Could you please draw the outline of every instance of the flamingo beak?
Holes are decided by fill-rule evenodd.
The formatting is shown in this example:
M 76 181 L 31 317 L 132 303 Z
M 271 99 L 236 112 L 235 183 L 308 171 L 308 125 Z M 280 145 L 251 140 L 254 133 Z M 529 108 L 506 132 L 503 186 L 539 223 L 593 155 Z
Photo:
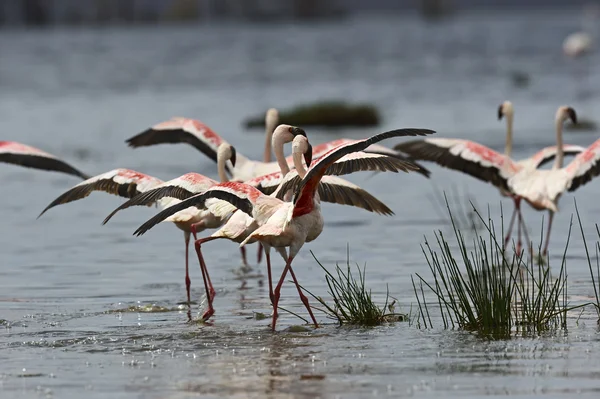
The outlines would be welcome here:
M 305 131 L 301 128 L 297 127 L 293 127 L 290 129 L 292 134 L 295 136 L 300 135 L 306 137 L 307 137 Z
M 572 122 L 573 124 L 577 124 L 577 117 L 576 113 L 574 109 L 570 107 L 568 107 L 566 111 L 568 116 Z
M 235 167 L 236 163 L 236 150 L 232 145 L 231 148 L 231 155 L 230 160 L 232 164 L 233 167 Z
M 504 115 L 503 108 L 503 104 L 501 104 L 498 108 L 497 114 L 498 116 L 498 120 L 501 120 L 502 119 Z
M 308 169 L 310 166 L 312 162 L 312 145 L 308 144 L 308 146 L 307 150 L 304 154 L 304 158 Z

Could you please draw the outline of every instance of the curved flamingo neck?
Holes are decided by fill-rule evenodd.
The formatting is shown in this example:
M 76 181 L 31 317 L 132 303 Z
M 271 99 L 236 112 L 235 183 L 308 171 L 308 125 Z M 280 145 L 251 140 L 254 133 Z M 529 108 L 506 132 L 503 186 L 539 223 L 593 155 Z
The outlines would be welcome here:
M 554 164 L 552 169 L 559 169 L 563 167 L 564 157 L 563 139 L 562 135 L 563 119 L 562 115 L 558 115 L 555 122 L 556 126 L 556 140 L 557 150 Z
M 512 153 L 512 149 L 513 127 L 513 116 L 512 112 L 506 115 L 506 136 L 505 151 L 505 155 L 510 158 Z
M 303 153 L 299 152 L 294 152 L 293 155 L 293 160 L 294 166 L 297 171 L 300 178 L 302 179 L 306 176 L 307 171 L 304 166 L 303 161 Z
M 226 163 L 229 158 L 225 153 L 225 149 L 223 148 L 219 148 L 217 155 L 217 165 L 218 175 L 221 182 L 227 182 L 230 180 L 229 179 L 226 172 Z
M 272 144 L 276 159 L 281 171 L 282 176 L 285 176 L 290 170 L 290 169 L 285 158 L 284 151 L 285 138 L 283 134 L 279 134 L 276 130 L 272 137 Z

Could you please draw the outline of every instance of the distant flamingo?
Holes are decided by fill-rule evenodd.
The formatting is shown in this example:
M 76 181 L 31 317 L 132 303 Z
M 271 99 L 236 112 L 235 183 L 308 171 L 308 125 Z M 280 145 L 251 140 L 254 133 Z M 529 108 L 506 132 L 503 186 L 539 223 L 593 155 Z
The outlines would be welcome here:
M 8 163 L 26 167 L 44 170 L 61 172 L 75 176 L 87 180 L 88 176 L 64 161 L 59 159 L 53 155 L 36 148 L 16 142 L 8 141 L 0 141 L 0 162 Z
M 506 117 L 507 124 L 505 153 L 501 154 L 483 145 L 472 141 L 460 139 L 429 138 L 404 142 L 395 146 L 394 149 L 407 154 L 412 158 L 434 162 L 441 166 L 462 172 L 483 181 L 491 183 L 499 189 L 502 196 L 510 197 L 515 205 L 504 243 L 507 245 L 512 231 L 516 214 L 519 219 L 519 235 L 516 250 L 520 253 L 521 243 L 520 227 L 524 225 L 520 209 L 521 198 L 509 189 L 506 183 L 507 179 L 520 171 L 527 173 L 533 173 L 537 168 L 557 157 L 558 150 L 556 146 L 545 147 L 530 157 L 520 161 L 513 161 L 510 157 L 512 150 L 513 118 L 514 110 L 511 102 L 505 101 L 498 107 L 498 118 Z M 564 145 L 564 154 L 574 155 L 579 153 L 586 148 L 573 145 Z
M 600 139 L 596 141 L 572 160 L 566 167 L 562 167 L 564 158 L 562 132 L 563 123 L 569 118 L 575 124 L 577 119 L 574 109 L 566 106 L 560 106 L 556 113 L 556 138 L 558 150 L 553 168 L 549 170 L 536 170 L 532 173 L 520 172 L 510 177 L 506 182 L 509 188 L 516 194 L 523 198 L 536 210 L 549 210 L 549 218 L 544 248 L 542 252 L 543 257 L 547 254 L 550 234 L 554 213 L 558 211 L 558 201 L 561 195 L 566 191 L 572 192 L 600 174 Z
M 161 180 L 139 172 L 128 169 L 117 169 L 92 177 L 75 186 L 58 197 L 47 206 L 40 214 L 38 218 L 52 207 L 68 203 L 85 198 L 94 191 L 101 191 L 127 198 L 131 198 L 166 183 Z M 186 268 L 185 284 L 188 303 L 190 303 L 190 291 L 191 281 L 189 277 L 189 246 L 190 234 L 193 233 L 196 240 L 196 231 L 201 231 L 207 228 L 215 228 L 220 226 L 224 221 L 208 212 L 199 212 L 194 208 L 190 208 L 173 215 L 167 221 L 173 222 L 178 228 L 184 231 Z M 228 144 L 222 144 L 218 151 L 218 172 L 222 181 L 229 181 L 225 172 L 225 166 L 228 159 L 235 165 L 236 157 L 235 148 Z M 180 177 L 180 184 L 196 187 L 203 187 L 204 191 L 218 182 L 200 174 L 190 173 Z M 159 204 L 163 207 L 179 202 L 175 197 L 161 199 Z
M 157 124 L 143 132 L 126 140 L 129 146 L 134 148 L 169 143 L 188 143 L 216 162 L 216 150 L 219 145 L 226 141 L 205 124 L 197 120 L 180 117 L 175 117 L 170 120 Z M 266 113 L 266 132 L 264 154 L 264 162 L 252 160 L 238 152 L 237 165 L 232 169 L 226 169 L 234 181 L 246 181 L 256 177 L 279 171 L 279 166 L 277 162 L 270 162 L 271 146 L 271 139 L 274 127 L 278 124 L 278 112 L 272 108 Z M 355 141 L 351 139 L 339 139 L 324 143 L 313 147 L 313 157 L 318 157 L 331 149 L 343 144 Z M 393 156 L 405 160 L 403 156 L 397 152 L 381 145 L 374 145 L 364 151 Z M 427 175 L 427 170 L 422 166 L 418 172 Z M 286 159 L 289 165 L 294 164 L 290 156 Z
M 250 185 L 233 182 L 218 184 L 203 194 L 190 198 L 163 211 L 138 228 L 134 234 L 141 235 L 165 217 L 182 207 L 193 206 L 204 207 L 206 202 L 212 198 L 216 198 L 227 201 L 253 218 L 259 226 L 241 245 L 256 241 L 262 242 L 264 246 L 278 248 L 283 252 L 287 247 L 291 248 L 286 260 L 286 266 L 277 286 L 270 294 L 273 306 L 273 319 L 272 328 L 275 328 L 281 286 L 288 270 L 291 274 L 302 301 L 310 314 L 314 324 L 318 327 L 316 320 L 291 268 L 292 261 L 305 242 L 310 242 L 319 236 L 323 227 L 323 222 L 317 188 L 326 171 L 335 161 L 350 153 L 363 150 L 370 145 L 391 137 L 430 134 L 434 131 L 422 129 L 400 129 L 376 135 L 370 138 L 343 145 L 331 150 L 313 164 L 295 190 L 292 202 L 284 202 L 274 197 L 265 195 Z M 407 162 L 404 171 L 413 170 L 417 167 Z M 302 168 L 300 157 L 295 156 L 296 167 Z

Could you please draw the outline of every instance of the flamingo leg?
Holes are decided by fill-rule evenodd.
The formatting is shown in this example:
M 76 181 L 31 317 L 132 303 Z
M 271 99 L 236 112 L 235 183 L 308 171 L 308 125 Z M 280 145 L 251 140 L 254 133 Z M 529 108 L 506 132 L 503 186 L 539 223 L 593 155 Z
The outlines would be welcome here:
M 203 277 L 208 304 L 208 309 L 204 313 L 201 318 L 204 321 L 209 319 L 214 313 L 214 309 L 212 303 L 214 299 L 215 295 L 215 291 L 212 284 L 201 250 L 201 244 L 215 239 L 218 237 L 209 237 L 205 238 L 196 240 L 194 244 L 196 249 L 201 270 Z
M 188 305 L 191 304 L 191 297 L 190 293 L 191 281 L 189 275 L 189 249 L 190 233 L 186 232 L 184 232 L 185 248 L 185 281 L 187 297 L 187 301 Z
M 286 265 L 284 269 L 280 279 L 274 291 L 273 310 L 273 314 L 272 329 L 274 332 L 277 318 L 277 310 L 278 304 L 280 297 L 280 293 L 281 287 L 289 270 L 297 289 L 300 296 L 301 300 L 305 306 L 316 328 L 318 328 L 318 325 L 310 307 L 307 297 L 303 294 L 299 284 L 291 267 L 291 264 L 295 256 L 290 255 L 287 260 Z
M 257 264 L 260 264 L 262 260 L 263 248 L 262 242 L 261 244 L 259 241 L 258 245 L 257 262 Z
M 272 278 L 271 264 L 270 257 L 270 246 L 266 245 L 264 247 L 266 263 L 267 263 L 267 274 L 269 289 L 269 297 L 272 305 L 274 302 L 274 296 Z
M 549 221 L 546 235 L 544 248 L 542 254 L 542 256 L 546 256 L 549 244 L 549 240 L 552 224 L 553 219 L 554 215 L 554 212 L 550 211 L 549 212 Z
M 241 254 L 244 267 L 248 268 L 249 266 L 247 261 L 246 250 L 245 246 L 241 246 L 240 249 Z
M 517 211 L 516 199 L 513 198 L 514 204 L 514 208 L 507 231 L 507 234 L 504 241 L 504 248 L 505 250 L 509 242 L 511 236 L 514 223 L 516 217 Z
M 521 254 L 522 244 L 522 233 L 521 235 L 523 223 L 522 216 L 522 215 L 519 208 L 518 213 L 518 239 L 516 249 L 517 254 Z

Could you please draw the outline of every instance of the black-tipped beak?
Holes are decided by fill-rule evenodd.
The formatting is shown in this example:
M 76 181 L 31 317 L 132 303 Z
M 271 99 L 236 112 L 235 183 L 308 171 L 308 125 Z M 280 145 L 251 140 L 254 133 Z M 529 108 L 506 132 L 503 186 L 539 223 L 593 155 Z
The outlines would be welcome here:
M 312 162 L 312 145 L 309 144 L 307 150 L 304 154 L 304 158 L 308 169 L 310 166 Z
M 577 124 L 577 116 L 575 111 L 573 108 L 569 107 L 568 109 L 567 107 L 567 113 L 573 124 Z
M 300 135 L 306 137 L 307 137 L 305 132 L 302 128 L 296 127 L 292 127 L 291 129 L 291 133 L 295 136 Z
M 233 167 L 235 167 L 236 163 L 236 150 L 232 145 L 231 148 L 231 156 L 230 160 L 232 164 Z
M 498 120 L 501 120 L 502 119 L 504 115 L 503 110 L 503 105 L 501 104 L 498 108 L 497 114 L 498 116 Z

